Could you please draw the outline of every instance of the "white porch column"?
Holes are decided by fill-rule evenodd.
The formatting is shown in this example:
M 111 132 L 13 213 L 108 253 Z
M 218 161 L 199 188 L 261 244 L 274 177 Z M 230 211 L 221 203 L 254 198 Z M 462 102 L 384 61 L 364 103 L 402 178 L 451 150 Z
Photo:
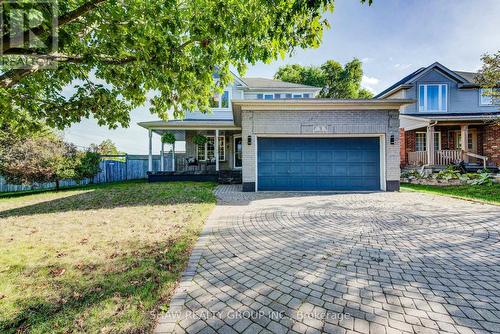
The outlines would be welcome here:
M 164 144 L 162 140 L 161 144 L 160 157 L 160 171 L 165 171 L 164 162 Z
M 432 165 L 436 164 L 435 163 L 435 151 L 434 138 L 435 134 L 434 127 L 432 126 L 427 126 L 426 139 L 427 159 L 427 164 Z
M 215 132 L 215 140 L 214 145 L 216 164 L 216 170 L 218 173 L 219 169 L 219 133 L 219 129 L 216 129 Z
M 461 125 L 461 147 L 462 153 L 468 152 L 468 125 Z M 469 161 L 469 157 L 467 155 L 463 154 L 463 159 L 466 163 L 467 162 Z
M 148 171 L 152 172 L 153 170 L 153 166 L 152 149 L 152 131 L 153 130 L 149 129 L 149 144 L 148 161 Z
M 172 170 L 174 173 L 176 169 L 175 162 L 175 141 L 172 145 Z

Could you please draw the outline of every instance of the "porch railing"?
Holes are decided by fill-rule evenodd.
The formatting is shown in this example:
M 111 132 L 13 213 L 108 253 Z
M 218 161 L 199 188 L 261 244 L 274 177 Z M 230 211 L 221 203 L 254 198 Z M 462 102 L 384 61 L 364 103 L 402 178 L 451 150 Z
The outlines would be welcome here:
M 435 150 L 434 163 L 436 165 L 444 165 L 455 164 L 462 161 L 461 150 Z M 408 152 L 408 161 L 409 165 L 420 166 L 424 165 L 428 163 L 427 151 L 417 151 L 413 152 Z
M 418 166 L 424 165 L 427 164 L 427 152 L 425 151 L 416 151 L 414 152 L 408 152 L 408 161 L 409 165 Z
M 444 165 L 455 164 L 461 161 L 462 159 L 461 154 L 461 150 L 439 150 L 435 152 L 435 164 L 438 165 Z

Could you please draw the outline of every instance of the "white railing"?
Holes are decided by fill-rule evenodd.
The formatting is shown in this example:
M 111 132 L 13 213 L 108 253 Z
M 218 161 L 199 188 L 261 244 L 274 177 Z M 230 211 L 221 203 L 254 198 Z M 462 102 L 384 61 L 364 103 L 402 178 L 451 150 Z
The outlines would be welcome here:
M 408 152 L 408 163 L 409 165 L 420 166 L 426 164 L 427 164 L 427 152 L 425 151 L 416 151 L 414 152 Z
M 435 165 L 444 165 L 455 164 L 459 163 L 462 159 L 461 154 L 461 150 L 437 150 L 435 153 Z
M 465 152 L 465 155 L 469 156 L 474 158 L 483 160 L 483 166 L 486 170 L 487 164 L 488 157 L 480 155 L 470 152 Z

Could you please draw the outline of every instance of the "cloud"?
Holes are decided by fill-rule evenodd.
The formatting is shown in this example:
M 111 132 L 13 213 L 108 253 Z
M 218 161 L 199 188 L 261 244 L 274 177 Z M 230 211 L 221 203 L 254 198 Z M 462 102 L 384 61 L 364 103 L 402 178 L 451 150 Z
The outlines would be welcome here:
M 394 66 L 396 69 L 405 70 L 411 67 L 413 65 L 411 64 L 398 64 L 400 63 L 394 65 Z
M 375 90 L 375 87 L 372 87 L 378 85 L 380 81 L 378 78 L 366 76 L 367 75 L 363 75 L 362 79 L 361 84 L 362 87 L 367 89 L 372 92 L 376 91 Z

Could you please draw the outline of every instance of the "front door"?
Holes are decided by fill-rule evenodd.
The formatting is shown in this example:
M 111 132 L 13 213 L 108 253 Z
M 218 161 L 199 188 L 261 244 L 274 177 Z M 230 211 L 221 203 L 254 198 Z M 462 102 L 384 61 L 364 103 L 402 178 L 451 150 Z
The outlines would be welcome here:
M 242 137 L 240 136 L 235 136 L 234 139 L 234 168 L 241 168 L 242 166 Z
M 468 147 L 468 151 L 477 154 L 477 133 L 476 129 L 469 129 L 468 134 L 468 144 L 467 142 Z M 455 131 L 455 148 L 457 149 L 461 149 L 461 132 L 462 131 L 459 130 Z

